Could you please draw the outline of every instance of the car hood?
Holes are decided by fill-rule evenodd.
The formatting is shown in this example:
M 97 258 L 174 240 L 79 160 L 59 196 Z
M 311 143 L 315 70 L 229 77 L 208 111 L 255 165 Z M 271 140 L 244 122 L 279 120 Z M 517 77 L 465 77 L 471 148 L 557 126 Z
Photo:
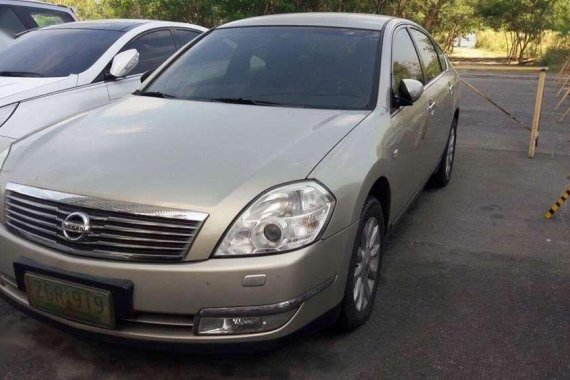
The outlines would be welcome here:
M 369 111 L 313 110 L 309 109 L 256 106 L 160 99 L 137 96 L 129 96 L 113 104 L 107 105 L 45 130 L 15 144 L 4 168 L 2 180 L 40 188 L 93 197 L 204 212 L 210 214 L 208 224 L 220 227 L 211 234 L 221 234 L 234 217 L 255 197 L 269 188 L 286 182 L 304 179 L 318 163 L 339 141 L 368 115 Z
M 77 85 L 77 75 L 71 75 L 67 77 L 49 78 L 32 78 L 10 77 L 0 77 L 0 107 L 9 104 L 40 96 L 74 87 Z

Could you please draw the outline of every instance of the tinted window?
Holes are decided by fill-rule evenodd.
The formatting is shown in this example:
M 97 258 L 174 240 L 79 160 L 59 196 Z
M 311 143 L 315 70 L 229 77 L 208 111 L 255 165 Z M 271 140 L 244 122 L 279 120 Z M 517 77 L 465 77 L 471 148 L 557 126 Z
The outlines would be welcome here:
M 254 100 L 258 104 L 267 104 L 298 107 L 341 109 L 373 109 L 376 96 L 378 45 L 381 32 L 335 28 L 293 27 L 248 27 L 216 30 L 204 38 L 175 62 L 150 85 L 147 91 L 158 92 L 184 99 L 208 101 L 224 101 L 240 99 Z
M 447 70 L 447 62 L 445 56 L 445 55 L 439 46 L 440 45 L 435 44 L 436 49 L 440 63 L 441 67 L 444 71 Z
M 402 79 L 415 79 L 421 82 L 424 80 L 421 65 L 415 48 L 409 34 L 406 29 L 399 29 L 396 33 L 393 40 L 392 57 L 392 85 L 393 93 L 396 94 Z
M 3 76 L 31 76 L 60 77 L 81 73 L 93 65 L 100 57 L 122 34 L 121 32 L 94 30 L 70 29 L 54 29 L 33 31 L 23 35 L 19 38 L 3 52 L 0 62 L 0 72 L 4 72 Z M 18 72 L 23 74 L 14 75 L 13 72 Z
M 145 34 L 127 44 L 122 50 L 136 49 L 140 55 L 138 64 L 130 74 L 140 74 L 150 70 L 154 70 L 157 68 L 176 51 L 176 48 L 171 34 L 169 30 L 160 30 Z
M 22 32 L 26 30 L 25 26 L 11 9 L 5 6 L 0 6 L 0 29 L 10 34 L 14 35 Z
M 34 8 L 30 8 L 27 11 L 38 27 L 42 27 L 70 22 L 74 21 L 70 15 L 64 12 L 59 12 L 41 9 Z
M 193 40 L 195 38 L 200 35 L 200 33 L 195 31 L 180 29 L 176 29 L 175 31 L 175 35 L 178 46 L 181 47 L 185 45 L 189 42 Z
M 439 59 L 434 46 L 431 40 L 428 36 L 421 32 L 415 29 L 411 29 L 412 35 L 416 43 L 423 63 L 426 71 L 426 83 L 428 83 L 442 72 Z

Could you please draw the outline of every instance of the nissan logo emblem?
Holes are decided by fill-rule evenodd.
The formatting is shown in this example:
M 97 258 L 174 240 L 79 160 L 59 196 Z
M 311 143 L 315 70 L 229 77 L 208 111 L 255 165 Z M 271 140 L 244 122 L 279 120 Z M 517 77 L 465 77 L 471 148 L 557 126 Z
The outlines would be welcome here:
M 66 217 L 62 224 L 62 230 L 64 237 L 68 240 L 73 242 L 77 242 L 81 241 L 86 238 L 89 234 L 91 229 L 91 222 L 89 216 L 84 213 L 80 212 L 74 212 Z

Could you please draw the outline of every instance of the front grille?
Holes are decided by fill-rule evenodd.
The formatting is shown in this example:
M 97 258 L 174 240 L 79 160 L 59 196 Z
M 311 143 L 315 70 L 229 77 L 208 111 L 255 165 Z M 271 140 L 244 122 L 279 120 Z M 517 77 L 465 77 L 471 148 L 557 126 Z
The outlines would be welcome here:
M 12 232 L 32 241 L 70 254 L 108 259 L 147 262 L 178 262 L 183 260 L 207 215 L 202 213 L 180 211 L 175 209 L 156 208 L 132 203 L 116 202 L 50 191 L 14 184 L 8 184 L 5 195 L 5 217 L 6 225 Z M 72 241 L 64 235 L 62 224 L 72 213 L 82 213 L 88 217 L 90 228 L 80 241 Z

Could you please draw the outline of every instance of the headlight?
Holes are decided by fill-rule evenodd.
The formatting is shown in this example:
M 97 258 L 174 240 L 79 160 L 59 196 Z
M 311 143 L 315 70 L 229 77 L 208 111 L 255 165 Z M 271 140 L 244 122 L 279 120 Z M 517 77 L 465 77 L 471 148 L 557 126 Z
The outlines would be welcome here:
M 2 107 L 0 107 L 0 127 L 8 121 L 9 119 L 13 114 L 18 106 L 19 103 L 16 103 Z
M 263 194 L 243 212 L 230 228 L 216 251 L 215 256 L 239 256 L 282 252 L 300 248 L 312 243 L 318 238 L 330 218 L 335 205 L 335 200 L 328 190 L 314 181 L 305 181 L 282 186 L 271 190 Z
M 0 171 L 2 170 L 4 163 L 9 154 L 10 150 L 10 147 L 4 150 L 5 151 L 0 152 Z

